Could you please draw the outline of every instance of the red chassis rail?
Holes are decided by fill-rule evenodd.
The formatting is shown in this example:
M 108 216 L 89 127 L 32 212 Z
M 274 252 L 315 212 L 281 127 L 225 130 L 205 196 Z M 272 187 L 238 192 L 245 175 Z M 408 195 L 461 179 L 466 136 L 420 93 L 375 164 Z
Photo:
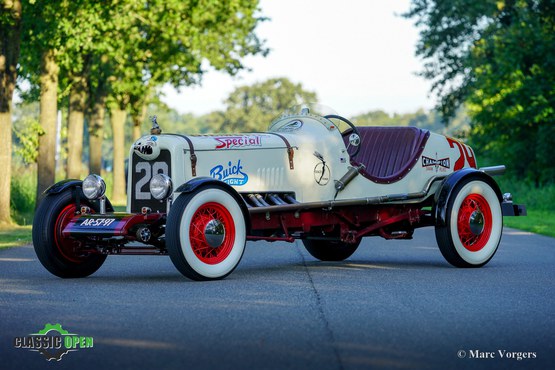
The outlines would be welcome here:
M 250 213 L 251 228 L 247 240 L 283 241 L 292 242 L 298 238 L 335 238 L 347 243 L 354 243 L 364 236 L 379 235 L 387 239 L 411 238 L 414 228 L 433 225 L 433 219 L 430 211 L 422 210 L 422 203 L 412 205 L 366 205 L 344 206 L 331 209 L 314 208 L 305 210 Z M 152 229 L 163 230 L 166 217 L 166 213 L 133 214 L 121 213 L 109 213 L 104 215 L 98 214 L 75 215 L 61 231 L 62 236 L 77 241 L 77 246 L 84 253 L 125 254 L 137 254 L 158 255 L 168 253 L 163 245 L 138 247 L 124 245 L 129 242 L 138 240 L 136 234 L 137 228 L 144 227 Z
M 362 206 L 339 207 L 335 209 L 314 209 L 299 211 L 293 211 L 257 213 L 251 213 L 251 233 L 248 237 L 249 240 L 284 241 L 292 242 L 295 238 L 292 234 L 301 232 L 304 237 L 312 235 L 334 235 L 344 242 L 353 243 L 365 236 L 374 235 L 379 235 L 387 239 L 411 238 L 414 228 L 434 225 L 430 211 L 423 210 L 421 205 Z M 280 231 L 280 235 L 275 237 L 275 231 Z

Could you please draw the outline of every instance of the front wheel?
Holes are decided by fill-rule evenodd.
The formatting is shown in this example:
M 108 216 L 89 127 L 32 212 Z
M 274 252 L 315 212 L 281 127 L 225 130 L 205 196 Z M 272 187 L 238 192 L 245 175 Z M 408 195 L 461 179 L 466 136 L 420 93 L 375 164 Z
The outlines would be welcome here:
M 78 253 L 79 245 L 78 241 L 63 236 L 62 231 L 74 216 L 76 211 L 76 207 L 71 188 L 60 193 L 47 195 L 40 204 L 36 211 L 33 223 L 32 235 L 34 248 L 39 260 L 47 270 L 58 277 L 67 278 L 79 278 L 89 276 L 101 267 L 107 256 L 100 254 L 91 254 L 85 255 Z M 80 199 L 84 199 L 83 193 Z
M 307 251 L 314 257 L 322 261 L 343 261 L 352 255 L 357 249 L 360 243 L 360 239 L 354 243 L 345 243 L 340 241 L 318 240 L 304 239 L 303 243 Z
M 166 245 L 171 259 L 176 268 L 185 276 L 194 280 L 214 280 L 224 278 L 234 270 L 242 258 L 246 242 L 246 222 L 242 209 L 235 197 L 222 187 L 215 185 L 210 185 L 199 189 L 191 193 L 181 194 L 173 204 L 169 213 L 166 230 Z
M 501 238 L 503 222 L 500 202 L 496 193 L 490 185 L 482 180 L 468 179 L 457 185 L 447 203 L 446 216 L 446 225 L 442 226 L 437 225 L 435 229 L 436 239 L 441 252 L 445 259 L 451 264 L 457 267 L 480 267 L 489 262 L 497 250 Z

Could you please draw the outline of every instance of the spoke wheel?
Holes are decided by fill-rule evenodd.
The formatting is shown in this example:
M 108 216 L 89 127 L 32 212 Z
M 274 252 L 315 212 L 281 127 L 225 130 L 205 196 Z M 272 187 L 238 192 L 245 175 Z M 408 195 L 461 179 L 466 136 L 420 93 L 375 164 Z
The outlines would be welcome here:
M 224 278 L 234 270 L 242 258 L 246 242 L 246 221 L 240 202 L 229 189 L 219 185 L 213 184 L 201 187 L 190 193 L 183 193 L 177 197 L 169 212 L 166 230 L 166 245 L 172 261 L 178 270 L 184 275 L 194 280 L 214 280 Z
M 470 178 L 463 181 L 454 188 L 446 204 L 446 225 L 436 225 L 435 229 L 436 239 L 441 252 L 447 261 L 456 267 L 481 267 L 491 260 L 498 248 L 502 233 L 502 213 L 499 198 L 491 186 L 486 181 Z
M 196 211 L 192 218 L 189 235 L 190 235 L 190 243 L 194 252 L 201 261 L 208 264 L 218 264 L 225 260 L 229 255 L 233 247 L 233 243 L 235 236 L 235 226 L 231 215 L 228 210 L 218 203 L 211 202 L 203 205 Z
M 89 276 L 100 268 L 106 259 L 106 255 L 96 254 L 82 255 L 78 253 L 79 242 L 74 239 L 63 237 L 62 232 L 75 214 L 76 206 L 73 197 L 73 189 L 69 189 L 60 193 L 47 195 L 39 205 L 35 214 L 32 233 L 34 249 L 41 264 L 54 275 L 64 278 L 77 278 Z M 92 204 L 82 203 L 94 209 Z M 82 193 L 80 199 L 84 199 Z
M 486 199 L 481 194 L 470 194 L 463 201 L 459 210 L 457 221 L 458 232 L 460 241 L 465 248 L 472 252 L 476 252 L 485 247 L 491 235 L 492 229 L 492 213 Z

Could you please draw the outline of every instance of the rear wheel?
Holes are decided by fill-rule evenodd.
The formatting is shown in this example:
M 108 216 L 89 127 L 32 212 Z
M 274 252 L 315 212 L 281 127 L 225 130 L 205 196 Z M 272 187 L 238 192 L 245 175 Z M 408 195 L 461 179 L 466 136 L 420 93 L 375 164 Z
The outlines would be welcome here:
M 438 244 L 442 254 L 448 262 L 457 267 L 480 267 L 489 262 L 497 250 L 502 234 L 502 215 L 500 203 L 496 193 L 490 185 L 482 180 L 469 179 L 457 185 L 447 203 L 446 226 L 436 226 L 435 231 Z
M 166 231 L 166 245 L 172 261 L 178 270 L 184 275 L 194 280 L 214 280 L 224 278 L 234 270 L 242 258 L 246 242 L 246 224 L 242 209 L 235 197 L 222 187 L 211 185 L 187 194 L 181 194 L 173 204 L 168 216 Z
M 39 260 L 46 269 L 55 275 L 64 278 L 77 278 L 89 276 L 100 268 L 106 259 L 106 255 L 96 254 L 83 255 L 78 253 L 78 241 L 62 236 L 63 230 L 74 216 L 76 211 L 76 206 L 72 194 L 73 190 L 69 189 L 60 193 L 47 195 L 40 204 L 35 214 L 32 232 L 34 249 Z
M 318 240 L 304 239 L 303 243 L 307 251 L 314 257 L 322 261 L 343 261 L 352 255 L 357 249 L 360 243 L 360 240 L 354 243 L 345 243 L 340 241 Z

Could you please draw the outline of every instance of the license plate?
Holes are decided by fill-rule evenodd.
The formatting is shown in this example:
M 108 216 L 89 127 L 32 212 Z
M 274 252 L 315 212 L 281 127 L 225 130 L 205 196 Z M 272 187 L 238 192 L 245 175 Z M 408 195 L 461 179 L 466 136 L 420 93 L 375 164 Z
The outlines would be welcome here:
M 89 219 L 84 219 L 79 226 L 82 227 L 88 227 L 92 228 L 101 227 L 107 227 L 111 225 L 112 223 L 116 221 L 116 219 L 114 218 L 87 218 Z

